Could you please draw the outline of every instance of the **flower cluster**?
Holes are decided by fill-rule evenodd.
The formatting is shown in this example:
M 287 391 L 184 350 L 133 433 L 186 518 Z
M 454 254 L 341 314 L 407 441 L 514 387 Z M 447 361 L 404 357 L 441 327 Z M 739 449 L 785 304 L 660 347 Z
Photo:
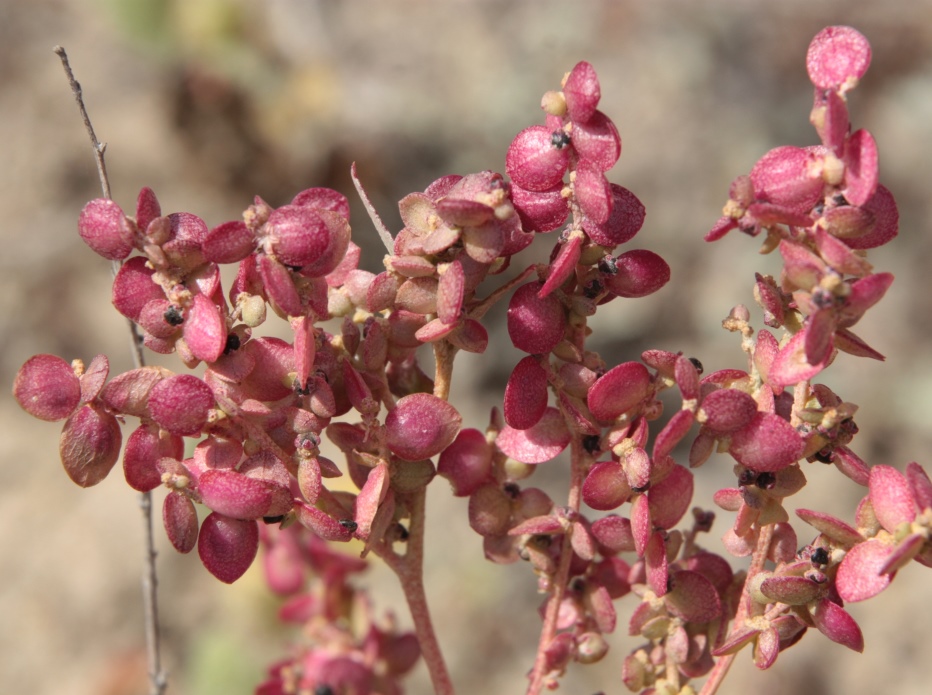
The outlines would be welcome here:
M 84 488 L 102 481 L 119 458 L 125 418 L 139 419 L 122 450 L 125 481 L 141 493 L 165 486 L 163 521 L 169 540 L 180 553 L 196 550 L 205 567 L 222 582 L 234 582 L 251 566 L 262 546 L 267 583 L 285 602 L 280 618 L 303 625 L 304 641 L 292 656 L 273 666 L 259 693 L 401 693 L 400 679 L 423 654 L 437 693 L 453 693 L 426 607 L 422 577 L 425 488 L 439 473 L 468 504 L 468 520 L 491 562 L 528 562 L 544 597 L 541 638 L 528 693 L 555 687 L 569 664 L 602 660 L 618 621 L 615 602 L 630 593 L 639 599 L 627 627 L 645 643 L 619 664 L 625 686 L 644 695 L 691 693 L 690 680 L 709 674 L 714 689 L 737 651 L 752 644 L 755 664 L 766 669 L 811 627 L 853 650 L 863 649 L 862 633 L 842 604 L 873 597 L 912 559 L 932 567 L 932 483 L 921 467 L 869 466 L 851 450 L 857 407 L 813 380 L 840 353 L 884 359 L 850 330 L 885 294 L 894 276 L 872 270 L 865 251 L 893 240 L 898 230 L 897 204 L 878 180 L 877 145 L 867 130 L 850 131 L 846 95 L 867 71 L 871 50 L 865 38 L 849 27 L 829 27 L 814 37 L 805 63 L 816 91 L 811 117 L 822 145 L 774 148 L 732 183 L 724 214 L 705 239 L 715 242 L 732 229 L 765 237 L 764 252 L 778 251 L 784 265 L 778 277 L 757 274 L 754 295 L 769 329 L 754 330 L 747 307 L 734 307 L 722 326 L 740 336 L 747 364 L 706 374 L 700 361 L 669 350 L 649 349 L 637 359 L 608 361 L 588 346 L 589 318 L 613 299 L 644 297 L 670 280 L 669 265 L 652 250 L 616 248 L 633 240 L 646 218 L 637 196 L 605 177 L 622 152 L 618 130 L 598 106 L 602 91 L 593 66 L 581 61 L 541 102 L 546 122 L 521 130 L 506 151 L 505 177 L 492 171 L 443 177 L 398 203 L 404 228 L 391 235 L 352 176 L 389 251 L 380 274 L 358 268 L 361 251 L 351 240 L 349 201 L 337 191 L 312 187 L 277 209 L 257 197 L 240 218 L 211 228 L 193 213 L 163 214 L 152 190 L 141 190 L 133 218 L 107 198 L 89 202 L 78 219 L 80 237 L 100 256 L 123 263 L 113 282 L 113 305 L 140 328 L 143 345 L 158 353 L 176 353 L 187 368 L 204 365 L 203 377 L 145 365 L 111 378 L 103 355 L 86 366 L 46 354 L 31 358 L 17 374 L 13 393 L 26 412 L 48 421 L 65 420 L 60 453 L 67 475 Z M 466 426 L 448 396 L 456 352 L 484 353 L 488 344 L 487 311 L 507 297 L 507 335 L 520 353 L 485 430 Z M 806 485 L 802 461 L 829 463 L 870 492 L 856 511 L 856 528 L 816 510 L 795 510 L 820 535 L 800 550 L 784 501 Z M 733 458 L 734 485 L 717 491 L 712 502 L 735 516 L 723 539 L 731 556 L 752 558 L 746 572 L 699 545 L 715 514 L 692 506 L 694 472 L 716 452 Z M 411 608 L 415 634 L 376 620 L 367 596 L 351 582 L 371 552 L 397 573 Z M 569 450 L 570 488 L 565 504 L 525 482 L 536 468 Z M 529 243 L 556 230 L 549 262 L 520 267 Z M 270 310 L 288 323 L 292 341 L 258 334 Z M 660 393 L 676 389 L 681 407 L 665 419 Z M 327 543 L 356 541 L 361 559 L 340 553 Z M 233 285 L 224 293 L 219 267 L 237 264 Z M 321 454 L 324 438 L 344 454 L 340 464 Z M 425 374 L 422 346 L 433 349 L 433 375 Z M 690 529 L 676 528 L 692 508 Z

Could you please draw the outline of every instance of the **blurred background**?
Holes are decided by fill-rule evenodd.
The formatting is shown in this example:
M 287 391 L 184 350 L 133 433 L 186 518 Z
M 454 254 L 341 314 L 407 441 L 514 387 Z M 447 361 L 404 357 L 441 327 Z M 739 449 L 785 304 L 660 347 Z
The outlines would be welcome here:
M 250 0 L 6 0 L 0 6 L 0 210 L 0 347 L 0 382 L 10 385 L 20 364 L 39 351 L 88 361 L 100 351 L 110 356 L 112 375 L 130 368 L 125 325 L 109 304 L 110 267 L 80 243 L 75 224 L 81 207 L 100 193 L 91 152 L 53 46 L 66 46 L 100 139 L 105 142 L 114 199 L 131 211 L 140 186 L 153 186 L 166 212 L 189 210 L 213 225 L 238 217 L 256 194 L 279 206 L 309 186 L 332 186 L 354 199 L 347 171 L 353 161 L 389 228 L 400 228 L 396 201 L 442 174 L 504 168 L 504 153 L 515 132 L 542 119 L 538 99 L 581 59 L 599 71 L 605 110 L 620 128 L 624 151 L 610 178 L 636 192 L 648 209 L 646 226 L 628 248 L 652 248 L 669 260 L 674 280 L 654 297 L 608 305 L 595 320 L 595 345 L 611 364 L 633 359 L 650 346 L 698 356 L 708 370 L 745 365 L 736 339 L 719 324 L 736 303 L 752 304 L 753 271 L 777 272 L 775 258 L 757 256 L 758 241 L 734 234 L 712 246 L 701 239 L 720 214 L 731 181 L 773 146 L 818 142 L 807 120 L 812 98 L 803 60 L 810 38 L 826 24 L 852 24 L 873 44 L 873 66 L 850 99 L 853 126 L 871 129 L 880 147 L 882 181 L 896 194 L 901 216 L 901 237 L 870 256 L 876 267 L 898 275 L 883 303 L 858 326 L 858 334 L 890 358 L 886 364 L 841 356 L 824 380 L 844 398 L 861 405 L 854 449 L 871 464 L 932 463 L 932 380 L 929 266 L 932 257 L 932 4 L 929 0 L 755 2 L 751 0 L 574 2 Z M 8 396 L 0 408 L 0 693 L 119 695 L 146 692 L 140 580 L 143 553 L 138 504 L 117 470 L 99 487 L 80 492 L 61 472 L 57 450 L 58 426 L 29 419 Z M 463 693 L 520 693 L 533 658 L 539 624 L 534 578 L 526 566 L 497 567 L 481 561 L 481 541 L 466 525 L 465 504 L 439 483 L 431 496 L 429 593 L 454 678 Z M 212 580 L 194 556 L 176 556 L 157 527 L 164 652 L 173 695 L 248 694 L 296 634 L 276 628 L 274 602 L 253 570 L 231 588 Z M 884 595 L 849 610 L 861 622 L 868 646 L 861 657 L 813 633 L 761 675 L 743 653 L 722 692 L 833 694 L 855 692 L 927 693 L 932 676 L 928 570 L 913 563 Z M 517 357 L 500 334 L 483 358 L 463 358 L 452 396 L 468 426 L 483 426 Z M 621 660 L 635 643 L 623 635 L 634 598 L 619 602 L 619 634 L 607 658 L 597 666 L 570 669 L 562 693 L 622 693 Z M 850 519 L 862 489 L 819 464 L 804 467 L 811 486 L 787 505 L 819 508 Z M 354 207 L 354 241 L 364 247 L 364 267 L 378 272 L 383 252 L 362 209 Z M 697 471 L 697 502 L 734 480 L 724 457 Z M 372 570 L 376 605 L 406 618 L 400 594 L 382 569 Z M 555 491 L 566 485 L 566 466 L 556 461 L 541 469 L 539 484 Z M 706 545 L 715 549 L 732 516 L 722 512 Z M 428 695 L 430 682 L 419 668 L 407 692 Z M 545 259 L 553 239 L 541 238 L 534 251 Z M 801 544 L 815 535 L 797 524 Z

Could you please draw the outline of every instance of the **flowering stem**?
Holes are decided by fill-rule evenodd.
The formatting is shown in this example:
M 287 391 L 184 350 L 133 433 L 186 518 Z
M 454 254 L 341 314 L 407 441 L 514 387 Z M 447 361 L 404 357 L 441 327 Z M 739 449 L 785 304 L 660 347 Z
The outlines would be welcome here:
M 142 492 L 139 497 L 139 504 L 142 515 L 145 544 L 144 563 L 142 582 L 149 685 L 149 695 L 161 695 L 167 690 L 167 676 L 161 665 L 160 644 L 160 626 L 157 597 L 158 582 L 152 518 L 152 501 L 151 492 Z M 111 192 L 105 159 L 106 144 L 98 140 L 84 103 L 82 89 L 74 76 L 65 48 L 56 45 L 53 50 L 59 57 L 87 132 L 94 154 L 103 196 L 110 200 Z M 145 365 L 142 347 L 143 342 L 135 323 L 127 318 L 130 333 L 132 358 L 136 369 Z M 113 261 L 111 265 L 112 273 L 115 277 L 121 266 L 121 261 Z
M 423 565 L 426 499 L 426 487 L 405 497 L 410 513 L 410 524 L 405 555 L 397 555 L 386 542 L 373 549 L 396 574 L 406 598 L 423 658 L 430 675 L 434 691 L 438 695 L 453 695 L 455 691 L 447 669 L 431 619 L 423 581 Z
M 552 580 L 552 592 L 547 605 L 535 662 L 531 675 L 527 695 L 537 695 L 546 687 L 547 665 L 546 649 L 556 636 L 559 611 L 569 579 L 569 574 L 573 553 L 571 542 L 571 533 L 568 529 L 563 535 L 559 564 Z M 574 430 L 571 442 L 571 482 L 567 505 L 571 513 L 578 512 L 581 500 L 581 488 L 585 476 L 584 465 L 584 452 L 578 431 Z
M 747 618 L 752 600 L 749 593 L 751 583 L 756 574 L 762 570 L 766 561 L 773 534 L 774 525 L 765 525 L 761 529 L 749 569 L 745 581 L 741 596 L 741 601 L 733 625 L 733 631 L 741 628 Z M 732 653 L 718 659 L 702 689 L 699 695 L 714 695 L 724 680 L 735 658 L 737 653 Z

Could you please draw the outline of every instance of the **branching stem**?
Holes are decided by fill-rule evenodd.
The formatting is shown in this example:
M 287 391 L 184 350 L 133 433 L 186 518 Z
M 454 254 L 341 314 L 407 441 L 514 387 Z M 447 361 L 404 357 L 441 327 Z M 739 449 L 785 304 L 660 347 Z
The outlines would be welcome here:
M 152 518 L 152 501 L 151 492 L 140 493 L 139 504 L 143 521 L 144 545 L 144 564 L 142 580 L 147 658 L 149 681 L 149 695 L 161 695 L 167 690 L 167 676 L 161 664 L 160 639 L 160 626 L 157 597 L 158 580 Z M 103 197 L 111 200 L 111 190 L 105 160 L 106 145 L 98 140 L 84 103 L 82 88 L 74 76 L 66 51 L 62 46 L 55 46 L 53 50 L 58 55 L 87 132 L 94 154 Z M 127 319 L 131 340 L 131 353 L 135 368 L 143 367 L 145 362 L 142 350 L 142 340 L 135 323 Z M 119 261 L 113 261 L 111 269 L 114 276 L 122 265 Z

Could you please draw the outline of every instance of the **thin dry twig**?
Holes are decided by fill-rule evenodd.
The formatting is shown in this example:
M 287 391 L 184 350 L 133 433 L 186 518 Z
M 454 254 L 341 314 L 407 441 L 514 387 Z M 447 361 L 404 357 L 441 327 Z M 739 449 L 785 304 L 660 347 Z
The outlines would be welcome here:
M 160 627 L 157 597 L 158 582 L 152 518 L 152 501 L 150 492 L 140 493 L 139 503 L 143 518 L 145 553 L 142 581 L 149 680 L 149 695 L 161 695 L 167 690 L 167 676 L 161 665 L 160 640 Z M 65 48 L 56 45 L 53 50 L 59 57 L 89 137 L 96 161 L 102 194 L 107 199 L 111 199 L 111 191 L 105 163 L 106 144 L 98 140 L 86 109 L 81 86 L 75 78 Z M 131 350 L 134 366 L 138 368 L 144 366 L 145 362 L 142 350 L 142 339 L 135 324 L 128 320 L 132 345 Z M 114 261 L 110 267 L 115 276 L 122 264 L 118 261 Z

